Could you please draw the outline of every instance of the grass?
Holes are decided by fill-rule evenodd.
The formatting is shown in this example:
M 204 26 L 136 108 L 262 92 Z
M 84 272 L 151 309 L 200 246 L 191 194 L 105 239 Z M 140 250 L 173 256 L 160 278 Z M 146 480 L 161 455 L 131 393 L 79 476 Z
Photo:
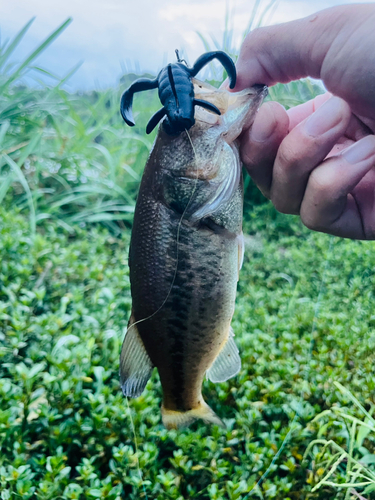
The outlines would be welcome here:
M 324 486 L 328 486 L 346 489 L 345 500 L 350 498 L 352 493 L 361 499 L 361 495 L 354 488 L 365 487 L 365 494 L 375 492 L 375 478 L 374 471 L 367 465 L 374 462 L 374 455 L 363 445 L 368 436 L 372 437 L 375 431 L 375 421 L 373 417 L 351 393 L 339 383 L 335 381 L 335 386 L 352 401 L 365 419 L 360 420 L 345 410 L 339 407 L 334 407 L 319 414 L 314 421 L 321 421 L 328 418 L 328 423 L 334 426 L 338 426 L 346 433 L 347 443 L 346 450 L 331 439 L 315 439 L 309 444 L 304 457 L 308 457 L 312 449 L 322 447 L 319 451 L 315 450 L 315 456 L 318 468 L 319 475 L 324 477 L 318 479 L 317 483 L 312 490 L 313 492 Z M 361 448 L 362 456 L 359 460 L 355 451 Z M 321 435 L 327 430 L 327 423 L 323 426 Z M 326 454 L 327 448 L 332 452 Z
M 56 80 L 55 87 L 32 89 L 21 83 L 26 73 L 46 71 L 33 66 L 35 57 L 68 25 L 68 20 L 25 60 L 13 68 L 9 63 L 13 52 L 31 23 L 27 24 L 15 39 L 0 47 L 0 320 L 0 499 L 13 499 L 153 499 L 244 500 L 250 498 L 286 500 L 374 498 L 375 465 L 374 380 L 374 243 L 343 240 L 307 231 L 296 218 L 277 214 L 247 178 L 245 212 L 246 253 L 233 325 L 244 365 L 238 376 L 224 384 L 203 383 L 206 400 L 227 424 L 226 430 L 197 423 L 187 430 L 167 432 L 160 423 L 161 388 L 155 373 L 142 396 L 128 403 L 120 394 L 118 378 L 119 352 L 131 306 L 127 262 L 132 213 L 142 171 L 152 140 L 143 134 L 148 118 L 159 106 L 154 92 L 135 97 L 136 129 L 126 129 L 119 116 L 118 105 L 121 89 L 70 95 L 61 88 L 65 78 Z M 290 107 L 322 92 L 317 85 L 304 81 L 270 89 L 271 97 Z M 227 32 L 226 44 L 232 43 Z

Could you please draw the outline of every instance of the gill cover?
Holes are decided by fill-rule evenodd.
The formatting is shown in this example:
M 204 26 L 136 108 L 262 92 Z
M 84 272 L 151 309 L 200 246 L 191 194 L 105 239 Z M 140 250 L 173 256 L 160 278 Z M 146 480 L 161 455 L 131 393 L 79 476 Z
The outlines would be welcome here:
M 212 187 L 212 197 L 207 201 L 192 214 L 192 220 L 200 220 L 212 214 L 221 206 L 230 201 L 239 185 L 242 173 L 242 167 L 235 141 L 242 132 L 245 122 L 248 127 L 252 124 L 247 122 L 248 116 L 255 116 L 255 112 L 259 107 L 267 93 L 267 87 L 263 85 L 256 86 L 251 89 L 246 89 L 237 93 L 231 93 L 224 89 L 217 89 L 209 84 L 193 79 L 194 93 L 197 98 L 210 102 L 220 110 L 221 116 L 217 117 L 207 113 L 201 108 L 197 108 L 196 115 L 196 120 L 209 123 L 222 129 L 221 135 L 225 142 L 223 150 L 212 161 L 217 163 L 217 170 L 222 172 L 221 178 L 217 177 L 209 181 Z M 218 167 L 227 160 L 226 169 Z

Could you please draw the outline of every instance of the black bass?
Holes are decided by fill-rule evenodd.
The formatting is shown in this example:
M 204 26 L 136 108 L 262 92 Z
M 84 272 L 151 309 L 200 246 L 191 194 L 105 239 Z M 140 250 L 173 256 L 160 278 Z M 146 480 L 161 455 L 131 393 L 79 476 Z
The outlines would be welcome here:
M 195 98 L 211 102 L 223 113 L 219 116 L 196 106 L 195 126 L 177 136 L 169 136 L 160 125 L 157 137 L 145 168 L 136 205 L 129 257 L 132 304 L 132 311 L 121 354 L 120 367 L 121 386 L 125 396 L 136 397 L 142 393 L 154 367 L 158 369 L 163 391 L 162 418 L 167 429 L 188 425 L 198 417 L 207 422 L 223 425 L 222 421 L 204 401 L 201 390 L 205 373 L 212 382 L 225 381 L 239 372 L 241 363 L 230 325 L 234 311 L 237 282 L 243 256 L 242 216 L 243 206 L 243 192 L 240 160 L 236 141 L 244 126 L 251 123 L 267 91 L 266 87 L 258 86 L 236 93 L 218 89 L 193 79 Z

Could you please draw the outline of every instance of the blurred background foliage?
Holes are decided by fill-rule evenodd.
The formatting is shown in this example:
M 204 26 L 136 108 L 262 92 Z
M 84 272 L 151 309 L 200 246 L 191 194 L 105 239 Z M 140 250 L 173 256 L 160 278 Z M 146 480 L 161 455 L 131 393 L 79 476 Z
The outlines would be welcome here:
M 136 128 L 126 128 L 119 114 L 120 93 L 139 75 L 124 75 L 118 89 L 70 95 L 62 86 L 69 77 L 57 78 L 55 86 L 28 87 L 22 79 L 33 70 L 35 77 L 49 72 L 35 65 L 36 59 L 71 21 L 66 21 L 24 61 L 14 66 L 11 56 L 31 23 L 25 26 L 16 38 L 0 47 L 0 499 L 177 499 L 334 499 L 375 498 L 374 346 L 374 243 L 341 240 L 305 230 L 297 218 L 278 214 L 246 177 L 245 231 L 247 248 L 233 325 L 244 366 L 237 377 L 223 384 L 204 383 L 206 400 L 228 425 L 226 430 L 197 423 L 187 430 L 167 432 L 160 423 L 161 391 L 156 373 L 142 396 L 128 403 L 119 392 L 118 357 L 131 306 L 127 262 L 132 215 L 142 172 L 154 137 L 144 135 L 148 118 L 160 107 L 156 92 L 138 93 L 134 100 Z M 272 87 L 269 97 L 289 107 L 303 102 L 323 91 L 321 86 L 308 80 Z M 222 48 L 235 58 L 238 50 L 232 46 L 232 30 L 228 16 L 222 43 L 200 35 L 205 49 Z M 206 78 L 217 87 L 225 76 L 219 66 L 212 66 Z M 269 15 L 276 4 L 273 0 L 265 6 L 262 19 Z
M 70 94 L 61 88 L 70 75 L 66 76 L 53 87 L 36 89 L 22 84 L 22 77 L 31 72 L 48 73 L 33 64 L 40 52 L 48 46 L 68 24 L 69 19 L 24 61 L 15 67 L 10 63 L 13 54 L 31 24 L 26 25 L 14 40 L 0 47 L 0 169 L 0 202 L 15 205 L 29 214 L 32 231 L 43 221 L 53 220 L 73 232 L 73 223 L 101 222 L 117 234 L 126 226 L 130 227 L 138 188 L 144 165 L 156 133 L 146 136 L 145 127 L 150 117 L 160 106 L 156 90 L 136 94 L 133 107 L 136 121 L 135 128 L 125 127 L 119 113 L 119 100 L 122 92 L 139 74 L 124 75 L 118 88 L 82 94 Z M 319 86 L 306 81 L 270 88 L 270 98 L 277 100 L 287 107 L 303 102 L 322 91 Z M 226 75 L 215 65 L 210 65 L 211 74 L 207 75 L 210 83 L 219 86 Z M 247 178 L 246 184 L 247 198 L 257 203 L 265 202 Z M 228 28 L 225 32 L 223 43 L 231 55 L 236 58 L 228 40 L 232 31 Z M 215 49 L 217 42 L 211 45 L 201 34 L 206 50 Z

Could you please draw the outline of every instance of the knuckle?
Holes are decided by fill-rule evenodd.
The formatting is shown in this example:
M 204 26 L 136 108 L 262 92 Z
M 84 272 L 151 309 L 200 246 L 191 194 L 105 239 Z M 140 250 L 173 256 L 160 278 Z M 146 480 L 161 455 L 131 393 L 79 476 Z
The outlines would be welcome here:
M 282 143 L 280 147 L 278 152 L 277 159 L 279 165 L 282 170 L 286 172 L 292 171 L 296 168 L 300 161 L 300 155 L 298 151 L 291 145 L 286 143 Z
M 327 171 L 327 169 L 324 169 L 324 175 L 322 175 L 322 169 L 318 167 L 318 168 L 312 171 L 309 178 L 308 184 L 311 191 L 315 193 L 319 193 L 319 197 L 326 197 L 330 194 L 332 190 L 333 180 Z
M 300 128 L 296 126 L 296 129 L 292 130 L 281 144 L 278 153 L 278 162 L 281 168 L 286 171 L 295 170 L 306 173 L 310 172 L 315 166 L 315 162 L 320 160 L 320 158 L 325 156 L 324 152 L 319 153 L 322 147 L 320 138 L 305 137 Z

